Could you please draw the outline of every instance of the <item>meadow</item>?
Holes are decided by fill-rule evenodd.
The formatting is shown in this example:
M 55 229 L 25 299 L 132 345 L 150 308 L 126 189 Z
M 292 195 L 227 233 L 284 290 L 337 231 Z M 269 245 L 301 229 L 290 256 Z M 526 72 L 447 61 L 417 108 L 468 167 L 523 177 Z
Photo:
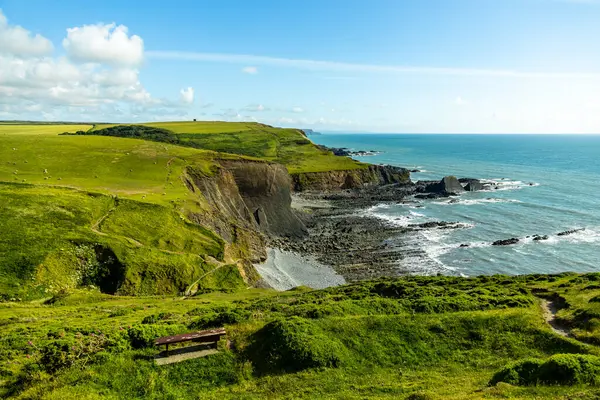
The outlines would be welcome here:
M 297 129 L 291 129 L 277 128 L 258 123 L 228 122 L 208 122 L 177 122 L 147 123 L 142 125 L 167 130 L 176 134 L 179 138 L 181 145 L 258 158 L 263 160 L 275 162 L 285 165 L 290 173 L 320 172 L 336 170 L 348 170 L 366 168 L 366 164 L 358 162 L 346 157 L 336 157 L 330 152 L 321 149 L 314 145 Z M 116 125 L 97 125 L 88 133 L 93 133 L 103 129 L 114 127 Z
M 381 280 L 316 291 L 300 288 L 283 293 L 254 289 L 227 293 L 218 291 L 185 299 L 169 297 L 122 297 L 81 290 L 35 303 L 3 303 L 0 307 L 3 334 L 0 340 L 2 395 L 17 398 L 67 399 L 88 398 L 192 399 L 197 398 L 307 398 L 494 399 L 594 399 L 599 392 L 586 379 L 576 361 L 594 362 L 600 353 L 596 346 L 555 334 L 542 317 L 537 292 L 553 293 L 556 288 L 577 292 L 599 279 L 598 275 L 561 274 L 556 276 L 487 277 L 475 278 L 421 277 Z M 159 351 L 150 344 L 156 335 L 208 328 L 225 325 L 232 346 L 213 356 L 160 367 L 155 365 L 152 358 Z M 553 383 L 518 384 L 492 381 L 500 371 L 520 360 L 534 360 L 539 364 L 551 360 L 566 360 L 556 375 L 565 381 Z

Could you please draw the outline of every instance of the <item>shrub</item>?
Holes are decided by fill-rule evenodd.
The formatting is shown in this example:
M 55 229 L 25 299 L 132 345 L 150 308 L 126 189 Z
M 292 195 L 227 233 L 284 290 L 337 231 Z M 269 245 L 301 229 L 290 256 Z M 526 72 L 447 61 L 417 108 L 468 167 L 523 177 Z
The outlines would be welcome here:
M 40 349 L 40 363 L 47 372 L 52 373 L 64 368 L 69 367 L 77 363 L 86 364 L 89 360 L 94 360 L 94 356 L 98 353 L 104 350 L 107 344 L 107 337 L 102 335 L 83 336 L 79 334 L 74 338 L 64 339 L 53 341 L 47 344 Z
M 594 385 L 600 383 L 600 357 L 590 355 L 570 354 L 558 354 L 551 357 L 545 361 L 528 359 L 506 366 L 492 377 L 490 384 L 494 385 L 499 382 L 503 382 L 515 385 L 526 385 L 547 384 L 566 385 L 589 384 Z
M 237 310 L 229 309 L 218 312 L 210 312 L 198 318 L 189 325 L 191 329 L 205 329 L 221 327 L 226 324 L 236 324 L 244 321 L 248 319 L 250 315 L 250 313 L 244 310 Z
M 154 324 L 161 321 L 167 320 L 172 317 L 173 317 L 173 313 L 160 312 L 162 313 L 147 316 L 142 320 L 142 324 Z
M 154 346 L 154 342 L 158 337 L 173 335 L 184 331 L 183 327 L 179 325 L 167 325 L 145 324 L 143 325 L 136 325 L 128 329 L 127 333 L 131 346 L 135 349 L 140 349 Z
M 278 319 L 269 323 L 251 336 L 251 342 L 247 350 L 247 354 L 255 366 L 257 371 L 261 373 L 283 371 L 298 371 L 310 368 L 329 367 L 337 367 L 342 364 L 345 350 L 341 344 L 326 334 L 312 322 L 298 317 L 292 317 L 287 319 Z

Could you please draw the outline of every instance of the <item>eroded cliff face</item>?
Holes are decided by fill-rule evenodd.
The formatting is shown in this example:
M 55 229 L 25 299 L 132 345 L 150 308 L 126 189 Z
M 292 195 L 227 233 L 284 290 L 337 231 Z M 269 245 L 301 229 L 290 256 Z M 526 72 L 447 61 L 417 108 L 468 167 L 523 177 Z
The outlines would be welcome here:
M 240 272 L 249 284 L 255 283 L 259 278 L 251 264 L 266 260 L 266 238 L 276 236 L 298 237 L 307 234 L 307 229 L 291 210 L 291 192 L 292 180 L 284 166 L 263 162 L 222 160 L 218 168 L 208 175 L 189 166 L 182 178 L 189 189 L 203 199 L 201 203 L 203 210 L 198 212 L 190 212 L 189 218 L 197 223 L 212 229 L 227 242 L 225 258 L 227 262 L 236 262 L 240 268 Z
M 410 182 L 410 173 L 407 169 L 393 166 L 373 165 L 369 165 L 368 168 L 351 170 L 333 171 L 310 173 L 300 173 L 292 175 L 293 187 L 295 191 L 319 190 L 322 191 L 333 191 L 338 190 L 390 184 L 402 184 Z

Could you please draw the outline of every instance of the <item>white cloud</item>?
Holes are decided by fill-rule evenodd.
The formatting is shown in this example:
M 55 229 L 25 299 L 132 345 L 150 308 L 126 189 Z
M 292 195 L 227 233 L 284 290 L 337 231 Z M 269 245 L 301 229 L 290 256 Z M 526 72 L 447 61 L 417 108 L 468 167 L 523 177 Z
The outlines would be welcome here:
M 384 65 L 362 64 L 316 60 L 279 58 L 266 56 L 231 54 L 184 52 L 172 51 L 150 51 L 145 54 L 150 58 L 162 59 L 241 64 L 267 65 L 277 67 L 316 71 L 335 71 L 369 73 L 418 74 L 425 75 L 470 76 L 519 78 L 556 79 L 595 79 L 600 80 L 600 73 L 585 73 L 575 72 L 561 73 L 538 71 L 531 72 L 527 71 L 496 69 L 485 69 L 442 67 L 412 66 Z
M 258 68 L 253 66 L 248 66 L 243 68 L 242 67 L 242 72 L 246 73 L 247 74 L 257 74 L 258 72 Z
M 0 8 L 0 53 L 6 53 L 21 56 L 40 56 L 50 54 L 53 50 L 53 45 L 49 40 L 38 34 L 33 35 L 27 30 L 19 26 L 12 26 L 8 24 L 8 21 Z
M 64 41 L 70 57 L 53 57 L 42 55 L 42 41 L 33 38 L 28 47 L 23 39 L 19 48 L 6 47 L 3 33 L 16 31 L 14 27 L 8 25 L 4 16 L 0 11 L 0 117 L 7 119 L 44 119 L 108 121 L 133 120 L 137 118 L 145 120 L 155 117 L 185 116 L 194 100 L 194 91 L 191 87 L 181 90 L 179 101 L 153 97 L 140 82 L 139 71 L 136 66 L 142 60 L 143 40 L 136 36 L 127 37 L 127 28 L 123 26 L 105 25 L 86 26 L 68 29 L 68 36 Z M 27 35 L 10 33 L 12 38 L 32 37 L 25 29 L 18 28 Z M 124 63 L 116 60 L 123 55 Z M 75 59 L 86 63 L 76 63 L 70 59 Z
M 186 89 L 182 89 L 180 92 L 180 97 L 181 101 L 185 104 L 192 104 L 194 101 L 194 90 L 191 86 Z
M 67 29 L 67 36 L 62 43 L 69 57 L 77 61 L 103 63 L 115 65 L 137 66 L 141 64 L 143 60 L 144 48 L 143 41 L 139 36 L 135 35 L 129 36 L 127 27 L 122 25 L 116 26 L 116 23 L 108 24 L 87 25 Z
M 303 113 L 305 110 L 303 108 L 299 107 L 293 107 L 291 110 L 292 112 L 297 113 Z
M 270 109 L 261 104 L 251 104 L 249 105 L 248 105 L 241 110 L 251 112 L 258 112 L 267 111 Z

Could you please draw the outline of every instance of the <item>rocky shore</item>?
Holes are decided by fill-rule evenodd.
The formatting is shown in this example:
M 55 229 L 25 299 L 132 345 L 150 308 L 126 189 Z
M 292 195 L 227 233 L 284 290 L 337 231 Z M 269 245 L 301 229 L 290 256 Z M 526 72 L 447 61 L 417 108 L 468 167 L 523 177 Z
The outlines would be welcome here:
M 456 195 L 461 188 L 464 193 L 463 183 L 453 177 L 447 177 L 439 182 L 405 182 L 392 184 L 367 186 L 342 190 L 317 190 L 295 193 L 292 204 L 298 217 L 303 221 L 308 230 L 308 235 L 301 238 L 278 237 L 271 239 L 269 245 L 272 247 L 314 257 L 321 263 L 331 266 L 348 281 L 354 281 L 407 274 L 415 272 L 402 261 L 425 258 L 424 250 L 415 245 L 415 233 L 427 229 L 459 229 L 465 226 L 456 222 L 436 221 L 419 224 L 402 225 L 375 217 L 364 211 L 373 206 L 384 204 L 413 203 L 411 196 L 422 194 L 430 195 L 434 198 Z M 476 180 L 471 179 L 466 184 L 473 184 Z

